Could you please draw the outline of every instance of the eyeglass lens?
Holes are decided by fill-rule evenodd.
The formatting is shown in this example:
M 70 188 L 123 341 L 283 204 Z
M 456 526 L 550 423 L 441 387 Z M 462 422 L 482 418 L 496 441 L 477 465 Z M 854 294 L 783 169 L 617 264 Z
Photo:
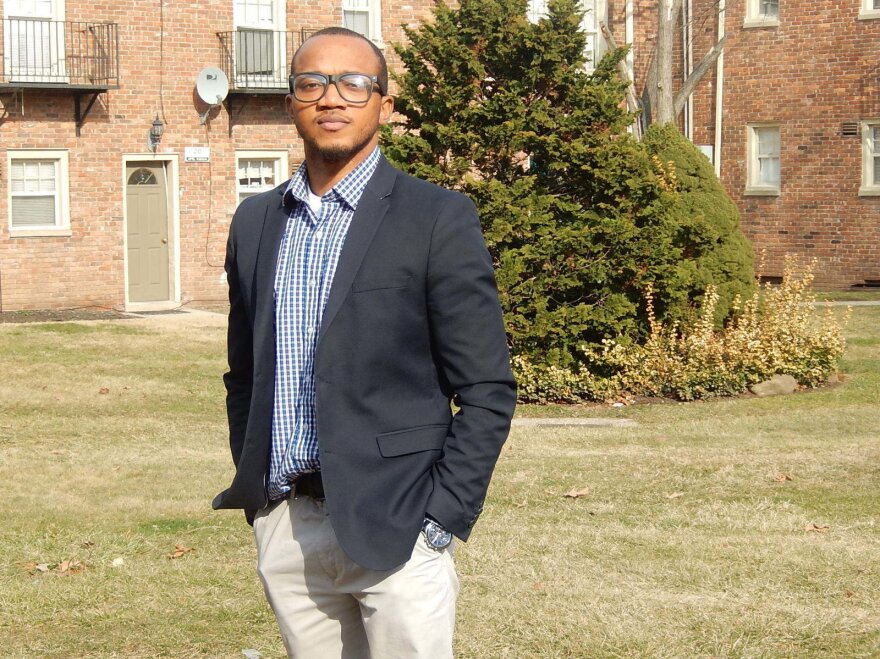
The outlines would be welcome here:
M 334 82 L 337 90 L 341 97 L 348 102 L 357 103 L 365 102 L 369 99 L 372 92 L 373 82 L 368 75 L 354 74 L 343 74 L 337 77 L 314 74 L 300 74 L 294 77 L 293 92 L 297 100 L 304 102 L 316 101 L 323 97 L 330 81 Z

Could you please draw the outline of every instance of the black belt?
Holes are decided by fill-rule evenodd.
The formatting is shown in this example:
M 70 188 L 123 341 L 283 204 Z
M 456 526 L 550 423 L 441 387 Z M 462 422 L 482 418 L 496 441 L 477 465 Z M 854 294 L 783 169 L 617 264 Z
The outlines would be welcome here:
M 305 496 L 320 501 L 325 500 L 324 488 L 320 471 L 303 474 L 297 477 L 291 487 L 291 490 L 285 494 L 283 498 L 298 497 Z

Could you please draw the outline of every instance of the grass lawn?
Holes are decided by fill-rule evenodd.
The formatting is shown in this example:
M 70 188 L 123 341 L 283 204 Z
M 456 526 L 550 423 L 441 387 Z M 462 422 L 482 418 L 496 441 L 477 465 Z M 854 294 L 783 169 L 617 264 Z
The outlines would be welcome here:
M 528 415 L 626 416 L 640 422 L 638 428 L 516 428 L 502 456 L 484 513 L 471 541 L 455 548 L 462 581 L 456 655 L 463 658 L 600 657 L 880 657 L 880 423 L 880 307 L 858 307 L 850 324 L 844 384 L 825 390 L 772 399 L 744 398 L 703 403 L 521 410 Z M 0 528 L 0 657 L 241 657 L 242 648 L 257 648 L 267 659 L 284 653 L 253 569 L 254 551 L 250 530 L 238 512 L 211 512 L 210 500 L 231 478 L 223 408 L 224 330 L 222 321 L 181 328 L 160 318 L 0 326 Z M 585 497 L 565 498 L 565 492 L 587 489 Z

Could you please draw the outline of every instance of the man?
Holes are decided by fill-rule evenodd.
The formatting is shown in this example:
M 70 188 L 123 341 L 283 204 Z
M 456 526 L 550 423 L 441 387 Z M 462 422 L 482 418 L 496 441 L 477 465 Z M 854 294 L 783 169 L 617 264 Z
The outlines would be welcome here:
M 286 106 L 304 143 L 305 162 L 287 184 L 243 202 L 232 221 L 226 259 L 230 299 L 226 386 L 231 448 L 237 471 L 231 486 L 214 500 L 214 508 L 243 508 L 253 525 L 258 552 L 258 571 L 280 626 L 288 654 L 297 657 L 451 657 L 455 601 L 458 588 L 450 547 L 452 534 L 465 541 L 478 515 L 514 410 L 515 393 L 493 273 L 473 204 L 461 195 L 404 175 L 387 163 L 378 150 L 378 129 L 394 111 L 384 56 L 370 41 L 341 27 L 313 34 L 294 55 Z M 449 400 L 459 408 L 453 417 Z

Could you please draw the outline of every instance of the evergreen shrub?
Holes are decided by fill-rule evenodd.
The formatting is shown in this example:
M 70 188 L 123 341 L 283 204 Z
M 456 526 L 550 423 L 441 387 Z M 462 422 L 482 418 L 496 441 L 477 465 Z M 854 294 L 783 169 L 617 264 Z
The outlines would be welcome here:
M 682 249 L 674 243 L 677 231 L 663 171 L 658 172 L 646 149 L 627 132 L 634 118 L 622 105 L 625 87 L 616 74 L 616 62 L 626 54 L 622 49 L 607 55 L 591 75 L 583 67 L 584 40 L 576 0 L 553 0 L 548 17 L 533 25 L 526 18 L 526 0 L 463 0 L 455 9 L 438 2 L 433 19 L 416 29 L 404 28 L 410 44 L 396 47 L 407 72 L 398 77 L 397 109 L 405 120 L 385 133 L 385 154 L 397 165 L 418 176 L 467 193 L 478 206 L 487 243 L 494 260 L 512 352 L 533 362 L 566 369 L 580 368 L 580 344 L 646 335 L 646 322 L 639 298 L 647 282 L 655 282 L 659 307 L 688 296 L 678 281 Z
M 671 337 L 714 337 L 739 299 L 750 299 L 755 290 L 751 248 L 739 228 L 738 211 L 720 186 L 707 159 L 672 126 L 651 127 L 641 143 L 627 131 L 635 116 L 625 110 L 624 87 L 615 70 L 626 49 L 607 53 L 593 72 L 587 73 L 582 63 L 585 43 L 577 0 L 550 0 L 548 16 L 534 24 L 526 20 L 526 0 L 463 0 L 454 8 L 438 1 L 432 20 L 416 28 L 404 27 L 409 44 L 395 46 L 406 72 L 395 77 L 399 87 L 396 106 L 402 120 L 384 131 L 384 154 L 405 171 L 469 195 L 478 206 L 488 247 L 493 258 L 522 402 L 602 400 L 630 391 L 692 398 L 738 391 L 767 370 L 745 362 L 736 382 L 679 355 L 685 346 L 699 348 L 692 338 L 676 344 Z M 642 362 L 673 367 L 652 354 L 661 344 L 696 373 L 680 383 L 647 386 L 653 375 L 638 366 Z M 792 373 L 808 383 L 819 370 L 815 364 Z M 770 361 L 773 368 L 789 368 L 793 362 Z
M 714 319 L 717 326 L 728 316 L 733 300 L 738 296 L 744 300 L 753 293 L 755 283 L 752 247 L 741 231 L 739 211 L 720 183 L 709 160 L 684 136 L 672 124 L 654 124 L 649 127 L 641 141 L 658 166 L 666 166 L 674 177 L 676 194 L 672 195 L 672 212 L 677 229 L 676 244 L 681 245 L 683 257 L 679 264 L 678 273 L 688 301 L 699 300 L 704 292 L 711 286 L 717 296 Z M 681 319 L 688 306 L 680 304 L 669 309 L 665 317 Z

